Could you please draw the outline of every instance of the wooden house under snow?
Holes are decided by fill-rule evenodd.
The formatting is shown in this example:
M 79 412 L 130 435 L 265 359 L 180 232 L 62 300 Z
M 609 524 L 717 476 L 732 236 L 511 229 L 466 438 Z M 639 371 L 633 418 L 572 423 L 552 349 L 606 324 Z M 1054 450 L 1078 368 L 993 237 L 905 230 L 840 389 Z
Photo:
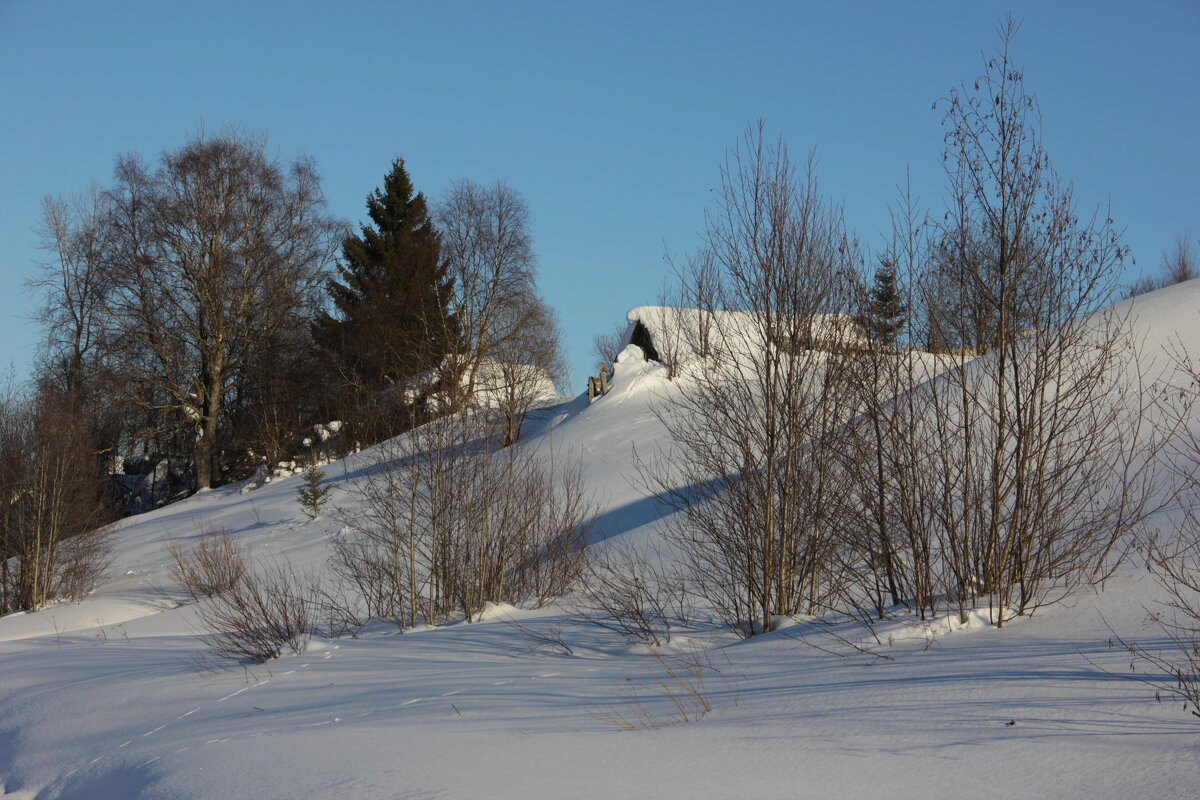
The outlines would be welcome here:
M 640 306 L 629 311 L 622 345 L 637 345 L 646 358 L 673 366 L 719 354 L 749 353 L 762 348 L 770 338 L 789 351 L 867 349 L 871 344 L 862 322 L 849 314 L 776 315 L 738 311 L 702 311 L 697 309 L 663 306 Z

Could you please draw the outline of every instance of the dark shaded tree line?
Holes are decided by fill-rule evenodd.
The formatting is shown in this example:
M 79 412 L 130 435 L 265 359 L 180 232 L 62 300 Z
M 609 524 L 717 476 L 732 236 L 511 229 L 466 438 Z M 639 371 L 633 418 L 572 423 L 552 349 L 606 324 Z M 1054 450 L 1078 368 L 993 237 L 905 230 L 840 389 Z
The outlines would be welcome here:
M 32 283 L 41 291 L 46 336 L 37 371 L 39 382 L 76 396 L 113 460 L 139 455 L 184 461 L 194 487 L 204 489 L 243 477 L 258 464 L 295 456 L 299 438 L 311 424 L 337 419 L 350 423 L 354 440 L 365 446 L 407 429 L 432 411 L 428 398 L 437 393 L 442 411 L 467 403 L 485 358 L 557 370 L 558 346 L 554 316 L 537 295 L 527 207 L 520 195 L 502 184 L 488 189 L 465 181 L 432 211 L 398 158 L 367 202 L 368 221 L 355 233 L 328 214 L 314 163 L 304 157 L 287 165 L 267 155 L 265 137 L 230 132 L 201 135 L 149 165 L 135 155 L 117 159 L 114 186 L 71 201 L 46 200 L 42 242 L 49 255 Z
M 53 391 L 23 392 L 9 384 L 0 398 L 0 614 L 38 608 L 57 598 L 81 599 L 108 565 L 106 538 L 101 527 L 113 518 L 110 506 L 106 503 L 103 478 L 94 455 L 96 436 L 75 395 Z
M 38 295 L 44 335 L 29 392 L 15 392 L 5 406 L 6 448 L 32 455 L 11 461 L 9 484 L 27 480 L 23 465 L 43 463 L 35 444 L 73 463 L 95 483 L 77 501 L 89 521 L 140 510 L 248 476 L 258 468 L 305 456 L 303 443 L 316 425 L 340 420 L 344 447 L 371 445 L 434 417 L 473 404 L 485 409 L 507 443 L 515 442 L 525 413 L 561 375 L 556 317 L 538 296 L 528 209 L 520 195 L 501 183 L 487 188 L 463 181 L 432 208 L 413 185 L 399 157 L 367 201 L 368 220 L 355 233 L 328 212 L 315 163 L 303 157 L 287 163 L 269 154 L 266 137 L 232 131 L 199 134 L 150 163 L 135 154 L 117 158 L 112 184 L 69 200 L 46 198 L 39 237 L 45 256 L 29 283 Z M 40 549 L 21 549 L 30 529 L 25 507 L 10 497 L 3 524 L 6 573 L 37 568 Z M 43 588 L 4 595 L 24 608 L 55 594 Z M 70 426 L 49 422 L 70 416 Z M 93 516 L 93 502 L 107 510 Z

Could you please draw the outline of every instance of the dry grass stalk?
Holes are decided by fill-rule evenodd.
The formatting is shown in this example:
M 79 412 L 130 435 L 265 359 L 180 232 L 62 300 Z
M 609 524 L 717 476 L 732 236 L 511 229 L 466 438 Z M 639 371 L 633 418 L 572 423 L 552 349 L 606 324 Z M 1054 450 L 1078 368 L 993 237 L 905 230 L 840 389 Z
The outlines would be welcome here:
M 685 662 L 673 663 L 656 650 L 650 647 L 650 654 L 657 666 L 649 691 L 654 698 L 666 701 L 669 711 L 665 714 L 658 713 L 648 705 L 649 698 L 639 692 L 639 687 L 632 677 L 626 676 L 626 685 L 616 694 L 623 710 L 594 707 L 588 711 L 596 719 L 626 731 L 657 729 L 664 726 L 698 721 L 713 707 L 704 679 L 704 672 L 715 668 L 698 657 Z

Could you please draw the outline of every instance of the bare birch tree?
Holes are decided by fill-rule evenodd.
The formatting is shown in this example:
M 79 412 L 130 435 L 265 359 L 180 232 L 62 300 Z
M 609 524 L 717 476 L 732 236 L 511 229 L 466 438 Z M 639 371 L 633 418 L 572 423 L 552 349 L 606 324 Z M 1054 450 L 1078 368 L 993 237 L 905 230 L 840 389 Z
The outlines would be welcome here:
M 985 602 L 996 625 L 1106 576 L 1124 539 L 1145 516 L 1154 484 L 1141 449 L 1147 446 L 1141 378 L 1125 320 L 1110 312 L 1095 312 L 1111 297 L 1116 271 L 1127 253 L 1109 219 L 1077 215 L 1071 188 L 1057 177 L 1042 146 L 1038 108 L 1008 50 L 1019 26 L 1009 18 L 1000 28 L 1001 44 L 978 79 L 951 92 L 944 101 L 946 134 L 943 160 L 950 190 L 946 213 L 932 231 L 933 268 L 918 288 L 935 327 L 950 316 L 958 330 L 973 333 L 967 344 L 987 354 L 925 385 L 912 401 L 922 405 L 909 434 L 924 446 L 909 474 L 923 477 L 912 496 L 912 521 L 940 552 L 947 592 L 961 612 Z M 948 273 L 959 302 L 941 308 Z
M 534 297 L 527 303 L 512 310 L 521 318 L 513 327 L 513 334 L 496 349 L 495 373 L 498 379 L 490 404 L 495 408 L 503 446 L 508 447 L 518 441 L 523 424 L 533 408 L 556 394 L 556 386 L 562 383 L 565 365 L 559 344 L 561 336 L 556 313 L 539 298 Z
M 782 142 L 768 142 L 760 124 L 729 155 L 721 174 L 720 204 L 707 218 L 704 264 L 684 290 L 704 322 L 681 325 L 685 335 L 695 337 L 690 351 L 708 355 L 695 358 L 681 371 L 678 393 L 658 412 L 671 437 L 670 448 L 640 462 L 643 486 L 677 511 L 667 518 L 668 532 L 686 565 L 686 580 L 710 601 L 721 617 L 745 635 L 772 628 L 774 616 L 821 611 L 840 595 L 843 579 L 835 557 L 841 534 L 828 512 L 835 495 L 844 490 L 836 457 L 838 430 L 853 414 L 852 396 L 845 381 L 845 346 L 854 333 L 838 315 L 849 311 L 851 277 L 859 258 L 856 242 L 847 234 L 839 211 L 820 200 L 811 170 L 799 172 Z
M 88 193 L 71 199 L 45 197 L 43 201 L 43 222 L 38 231 L 41 249 L 47 254 L 29 285 L 41 294 L 42 304 L 38 315 L 46 334 L 43 371 L 61 391 L 81 394 L 94 388 L 95 374 L 105 351 L 104 309 L 108 287 L 105 271 L 113 243 L 109 201 L 102 191 L 94 186 Z
M 528 207 L 522 195 L 501 182 L 487 188 L 466 180 L 455 185 L 434 212 L 441 237 L 443 255 L 453 282 L 452 317 L 458 329 L 459 344 L 451 371 L 461 388 L 461 397 L 455 398 L 455 407 L 471 400 L 481 384 L 496 384 L 497 378 L 513 382 L 499 388 L 510 429 L 505 445 L 516 442 L 520 423 L 536 396 L 529 391 L 539 372 L 557 382 L 563 369 L 557 321 L 536 292 L 536 257 L 532 248 Z M 485 386 L 484 395 L 494 399 L 496 386 Z
M 219 483 L 224 401 L 240 374 L 252 362 L 260 342 L 270 338 L 321 279 L 333 258 L 339 227 L 326 216 L 315 166 L 301 159 L 286 168 L 267 156 L 265 139 L 231 132 L 213 136 L 201 133 L 178 150 L 163 153 L 160 166 L 153 171 L 134 155 L 118 159 L 115 188 L 111 192 L 116 239 L 109 275 L 108 322 L 122 349 L 131 399 L 191 433 L 198 489 Z

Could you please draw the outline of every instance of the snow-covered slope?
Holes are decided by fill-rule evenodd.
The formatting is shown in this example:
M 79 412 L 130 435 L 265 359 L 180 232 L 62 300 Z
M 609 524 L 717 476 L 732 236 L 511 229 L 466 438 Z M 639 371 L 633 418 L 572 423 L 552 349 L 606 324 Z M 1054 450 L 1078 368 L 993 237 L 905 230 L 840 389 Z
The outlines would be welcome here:
M 831 634 L 860 638 L 862 631 L 796 627 L 744 641 L 721 635 L 675 642 L 676 651 L 696 647 L 712 709 L 696 722 L 629 732 L 604 720 L 607 713 L 629 714 L 634 694 L 648 715 L 666 722 L 674 711 L 660 691 L 663 669 L 648 653 L 557 608 L 497 610 L 484 621 L 405 633 L 381 625 L 357 639 L 313 640 L 305 653 L 248 669 L 201 671 L 193 608 L 165 608 L 151 590 L 167 584 L 167 546 L 192 543 L 210 531 L 226 530 L 259 556 L 285 557 L 299 568 L 321 569 L 336 525 L 328 517 L 308 522 L 296 500 L 298 475 L 245 492 L 225 487 L 121 523 L 111 576 L 86 602 L 0 618 L 0 795 L 21 798 L 553 798 L 656 797 L 663 798 L 1194 797 L 1200 759 L 1196 722 L 1173 704 L 1156 704 L 1145 686 L 1108 674 L 1128 669 L 1128 656 L 1109 646 L 1110 628 L 1127 637 L 1155 637 L 1142 621 L 1158 593 L 1153 579 L 1131 562 L 1101 593 L 1084 595 L 1005 628 L 889 623 L 878 628 L 880 658 L 846 651 Z M 596 536 L 649 542 L 662 509 L 632 486 L 632 450 L 648 451 L 662 443 L 663 431 L 652 410 L 673 391 L 661 366 L 629 356 L 618 365 L 611 392 L 590 405 L 581 397 L 540 411 L 528 424 L 526 440 L 578 455 L 602 509 Z M 1137 298 L 1132 310 L 1144 350 L 1166 364 L 1163 350 L 1175 339 L 1200 340 L 1200 280 Z M 335 505 L 352 503 L 343 477 L 373 464 L 373 451 L 328 466 Z M 570 655 L 531 633 L 562 639 Z M 831 653 L 803 644 L 801 633 Z

